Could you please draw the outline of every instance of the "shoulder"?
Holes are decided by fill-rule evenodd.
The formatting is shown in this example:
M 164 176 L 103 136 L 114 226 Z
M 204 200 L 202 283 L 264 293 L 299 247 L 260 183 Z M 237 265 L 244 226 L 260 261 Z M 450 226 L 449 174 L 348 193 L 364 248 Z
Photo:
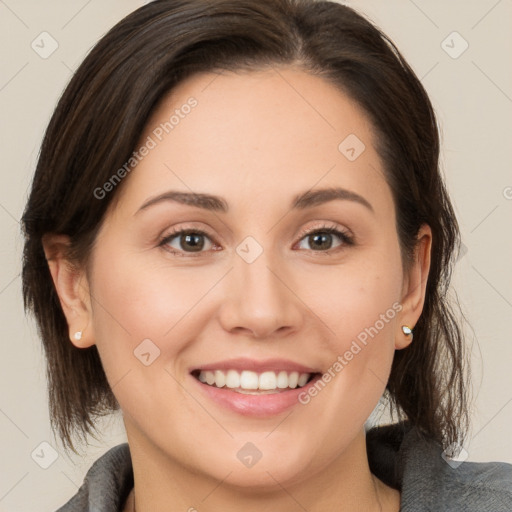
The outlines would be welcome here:
M 458 465 L 451 466 L 447 463 L 439 467 L 439 475 L 437 479 L 439 491 L 446 501 L 450 496 L 452 501 L 464 505 L 466 510 L 501 512 L 512 512 L 512 465 L 502 462 L 491 462 L 481 463 L 465 461 Z M 437 467 L 437 463 L 432 466 Z
M 83 484 L 78 491 L 67 503 L 57 510 L 57 512 L 87 512 L 91 510 L 98 512 L 108 512 L 120 509 L 133 485 L 133 473 L 130 450 L 127 443 L 123 443 L 112 448 L 95 461 L 85 476 Z
M 375 474 L 389 485 L 401 490 L 402 512 L 430 511 L 465 512 L 512 512 L 512 465 L 504 462 L 491 462 L 481 463 L 466 461 L 454 461 L 447 457 L 438 443 L 421 435 L 418 430 L 405 424 L 397 424 L 371 430 L 368 434 L 370 467 L 376 468 Z

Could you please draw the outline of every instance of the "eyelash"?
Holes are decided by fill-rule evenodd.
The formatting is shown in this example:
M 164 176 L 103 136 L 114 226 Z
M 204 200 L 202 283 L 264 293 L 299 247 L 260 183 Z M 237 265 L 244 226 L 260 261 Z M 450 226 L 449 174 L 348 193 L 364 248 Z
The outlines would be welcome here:
M 353 237 L 349 232 L 327 225 L 301 232 L 299 242 L 303 240 L 306 236 L 310 236 L 316 234 L 333 234 L 339 237 L 342 242 L 340 246 L 325 251 L 312 249 L 311 251 L 318 254 L 319 253 L 328 256 L 332 253 L 342 249 L 346 246 L 352 246 L 356 244 Z M 204 255 L 205 251 L 195 253 L 183 251 L 172 250 L 164 246 L 178 236 L 186 234 L 194 234 L 204 236 L 211 239 L 213 238 L 206 232 L 200 229 L 189 229 L 185 228 L 173 231 L 160 240 L 158 246 L 174 255 L 179 256 L 198 257 Z

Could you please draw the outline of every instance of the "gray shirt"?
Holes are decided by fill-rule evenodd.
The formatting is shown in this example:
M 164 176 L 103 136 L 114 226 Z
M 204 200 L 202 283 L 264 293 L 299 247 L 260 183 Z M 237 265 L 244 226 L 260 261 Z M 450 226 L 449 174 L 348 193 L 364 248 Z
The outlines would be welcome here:
M 480 463 L 466 461 L 458 465 L 443 458 L 441 447 L 436 443 L 421 436 L 416 428 L 411 428 L 407 422 L 373 428 L 367 432 L 367 451 L 370 468 L 373 474 L 387 484 L 401 491 L 401 512 L 512 512 L 512 464 L 496 462 Z M 126 499 L 134 484 L 129 444 L 125 443 L 112 448 L 96 461 L 89 470 L 79 491 L 56 512 L 121 512 Z

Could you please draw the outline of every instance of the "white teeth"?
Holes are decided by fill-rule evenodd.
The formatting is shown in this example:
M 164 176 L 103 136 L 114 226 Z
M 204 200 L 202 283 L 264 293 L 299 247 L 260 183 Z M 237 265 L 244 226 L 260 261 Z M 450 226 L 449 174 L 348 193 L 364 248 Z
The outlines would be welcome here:
M 236 388 L 240 387 L 240 377 L 239 373 L 234 370 L 229 370 L 227 373 L 226 377 L 225 382 L 226 387 L 231 388 Z
M 288 376 L 288 386 L 291 388 L 296 388 L 298 384 L 298 380 L 299 376 L 298 372 L 291 372 Z
M 277 376 L 277 387 L 281 389 L 289 387 L 288 386 L 288 376 L 287 372 L 283 371 L 281 371 Z
M 303 387 L 307 382 L 309 375 L 307 374 L 300 374 L 299 378 L 298 379 L 298 385 L 299 387 Z
M 218 370 L 214 372 L 215 378 L 215 386 L 220 388 L 224 386 L 226 382 L 226 377 L 224 373 Z
M 198 377 L 201 382 L 220 388 L 225 387 L 233 389 L 252 391 L 259 390 L 254 393 L 261 391 L 268 391 L 291 388 L 302 387 L 307 383 L 311 375 L 308 373 L 291 372 L 281 371 L 277 372 L 271 371 L 266 371 L 260 374 L 256 372 L 245 370 L 240 373 L 235 370 L 229 370 L 226 372 L 222 370 L 216 370 L 212 371 L 200 371 Z
M 276 389 L 277 385 L 277 378 L 275 372 L 270 371 L 262 373 L 259 377 L 259 390 L 269 390 Z
M 255 390 L 259 388 L 259 383 L 258 374 L 254 372 L 250 371 L 242 371 L 240 378 L 240 387 L 243 389 Z

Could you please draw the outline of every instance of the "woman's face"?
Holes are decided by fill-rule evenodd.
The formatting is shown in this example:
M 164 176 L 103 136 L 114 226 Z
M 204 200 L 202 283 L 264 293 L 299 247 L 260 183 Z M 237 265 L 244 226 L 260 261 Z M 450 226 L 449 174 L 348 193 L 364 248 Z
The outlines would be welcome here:
M 267 471 L 279 482 L 297 482 L 347 457 L 386 386 L 395 349 L 407 344 L 399 325 L 414 322 L 404 302 L 409 281 L 402 267 L 391 191 L 385 180 L 368 119 L 349 98 L 319 78 L 291 68 L 261 72 L 196 75 L 176 88 L 155 111 L 140 142 L 149 149 L 126 178 L 115 206 L 109 210 L 92 253 L 88 287 L 91 299 L 86 339 L 97 345 L 110 384 L 121 406 L 130 443 L 164 457 L 167 462 L 222 481 L 230 471 L 229 482 L 243 486 L 274 484 Z M 216 197 L 193 203 L 191 193 Z M 336 193 L 318 193 L 326 188 Z M 172 235 L 181 230 L 189 235 Z

